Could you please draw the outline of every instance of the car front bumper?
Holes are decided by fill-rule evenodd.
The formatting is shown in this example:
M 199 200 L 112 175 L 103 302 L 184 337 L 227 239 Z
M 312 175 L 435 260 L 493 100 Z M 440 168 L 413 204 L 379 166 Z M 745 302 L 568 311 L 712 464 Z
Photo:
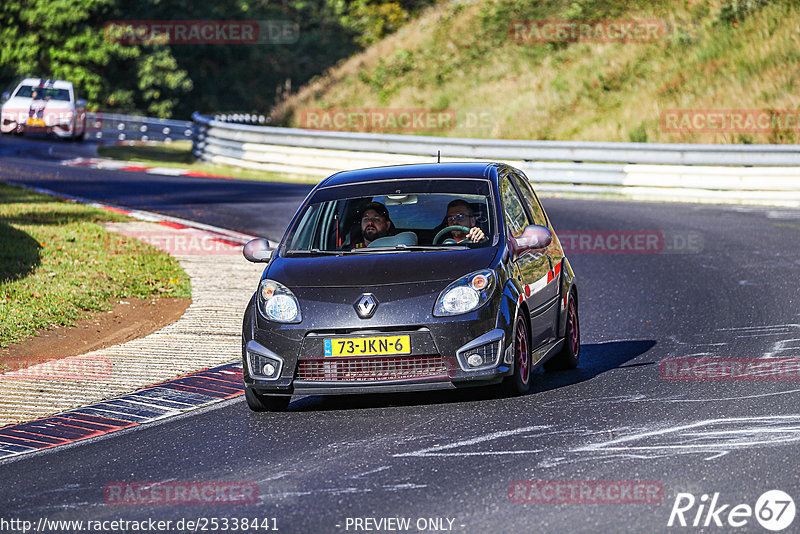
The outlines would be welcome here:
M 302 356 L 291 362 L 254 340 L 247 342 L 243 355 L 244 385 L 262 394 L 281 395 L 316 395 L 416 391 L 425 391 L 494 384 L 499 382 L 512 372 L 511 355 L 506 346 L 507 334 L 501 329 L 493 329 L 462 344 L 454 353 L 445 355 L 438 352 L 429 331 L 423 329 L 414 331 L 389 332 L 393 334 L 408 334 L 412 338 L 413 354 L 360 357 L 320 357 L 317 347 L 325 336 L 309 335 L 303 344 Z M 468 356 L 479 353 L 484 359 L 482 364 L 471 367 L 467 362 Z M 275 370 L 271 379 L 257 370 L 268 362 Z

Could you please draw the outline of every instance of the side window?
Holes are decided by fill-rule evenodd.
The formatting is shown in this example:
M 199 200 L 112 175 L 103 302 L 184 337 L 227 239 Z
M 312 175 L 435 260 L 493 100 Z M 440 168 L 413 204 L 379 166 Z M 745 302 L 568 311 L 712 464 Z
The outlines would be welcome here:
M 15 95 L 13 96 L 18 97 L 23 97 L 30 98 L 32 95 L 32 86 L 23 85 L 18 88 L 18 89 Z
M 322 204 L 315 204 L 308 207 L 306 211 L 303 215 L 300 221 L 295 228 L 294 233 L 289 240 L 288 250 L 308 250 L 312 248 L 316 230 L 319 224 Z
M 515 237 L 521 235 L 525 227 L 531 224 L 529 221 L 524 209 L 522 203 L 508 177 L 503 177 L 500 182 L 500 194 L 503 207 L 505 223 L 511 234 Z
M 540 203 L 537 198 L 529 181 L 522 175 L 514 174 L 518 186 L 529 208 L 529 212 L 532 214 L 534 220 L 534 224 L 545 226 L 547 226 L 546 217 Z

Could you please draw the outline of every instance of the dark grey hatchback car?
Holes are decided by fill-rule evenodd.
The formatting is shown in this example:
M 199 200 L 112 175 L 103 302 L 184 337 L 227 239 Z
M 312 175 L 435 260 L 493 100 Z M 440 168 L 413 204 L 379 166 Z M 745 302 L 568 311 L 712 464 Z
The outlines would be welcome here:
M 243 374 L 247 404 L 255 411 L 285 410 L 292 395 L 415 391 L 495 384 L 515 395 L 529 391 L 532 370 L 541 364 L 548 368 L 574 368 L 578 363 L 580 348 L 577 289 L 573 272 L 549 220 L 527 178 L 517 169 L 498 163 L 454 163 L 393 166 L 336 173 L 319 184 L 309 194 L 293 218 L 279 246 L 273 251 L 264 239 L 252 240 L 243 251 L 249 261 L 267 262 L 262 279 L 245 312 L 243 327 Z

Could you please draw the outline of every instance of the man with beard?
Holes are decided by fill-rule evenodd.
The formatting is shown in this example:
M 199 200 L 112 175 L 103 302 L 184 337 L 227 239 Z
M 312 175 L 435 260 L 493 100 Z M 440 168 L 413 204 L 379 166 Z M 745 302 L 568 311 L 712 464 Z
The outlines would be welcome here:
M 387 209 L 382 203 L 376 202 L 371 202 L 363 208 L 361 218 L 361 228 L 363 241 L 352 246 L 349 248 L 362 248 L 367 246 L 373 241 L 381 237 L 388 235 L 393 226 Z

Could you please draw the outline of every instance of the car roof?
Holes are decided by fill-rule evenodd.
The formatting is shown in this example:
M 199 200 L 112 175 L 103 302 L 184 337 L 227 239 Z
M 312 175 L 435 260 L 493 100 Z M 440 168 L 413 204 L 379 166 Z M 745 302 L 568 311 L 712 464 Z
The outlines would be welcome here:
M 375 181 L 411 179 L 418 178 L 480 178 L 492 180 L 496 173 L 492 171 L 503 164 L 487 162 L 465 162 L 461 163 L 437 163 L 400 165 L 344 171 L 332 175 L 319 184 L 319 188 Z
M 52 80 L 36 78 L 26 78 L 18 85 L 28 85 L 39 86 L 52 87 L 56 89 L 69 89 L 73 86 L 72 82 L 65 81 L 61 80 Z

